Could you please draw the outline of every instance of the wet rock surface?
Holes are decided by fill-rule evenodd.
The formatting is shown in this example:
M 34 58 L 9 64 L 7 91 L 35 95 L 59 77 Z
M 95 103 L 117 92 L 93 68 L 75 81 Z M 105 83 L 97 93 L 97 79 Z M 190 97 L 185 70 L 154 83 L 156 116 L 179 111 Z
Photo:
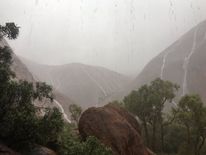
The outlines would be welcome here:
M 96 108 L 90 108 L 83 113 L 80 119 L 79 124 L 79 131 L 83 139 L 84 139 L 88 136 L 96 136 L 102 143 L 111 148 L 114 154 L 117 155 L 151 155 L 151 153 L 146 147 L 143 143 L 143 139 L 142 141 L 140 126 L 136 119 L 129 113 L 125 110 L 117 105 L 111 104 L 105 105 L 107 106 Z

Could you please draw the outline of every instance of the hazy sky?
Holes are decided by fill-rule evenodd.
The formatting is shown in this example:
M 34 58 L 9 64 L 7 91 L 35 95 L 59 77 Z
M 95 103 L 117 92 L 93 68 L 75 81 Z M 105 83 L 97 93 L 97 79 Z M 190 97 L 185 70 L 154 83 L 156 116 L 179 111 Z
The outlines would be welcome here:
M 19 39 L 13 41 L 9 41 L 16 54 L 23 56 L 37 62 L 47 64 L 62 64 L 76 62 L 87 64 L 103 66 L 122 73 L 134 75 L 152 58 L 173 42 L 184 33 L 198 23 L 206 18 L 206 0 L 0 0 L 0 23 L 3 24 L 6 22 L 13 21 L 21 26 Z

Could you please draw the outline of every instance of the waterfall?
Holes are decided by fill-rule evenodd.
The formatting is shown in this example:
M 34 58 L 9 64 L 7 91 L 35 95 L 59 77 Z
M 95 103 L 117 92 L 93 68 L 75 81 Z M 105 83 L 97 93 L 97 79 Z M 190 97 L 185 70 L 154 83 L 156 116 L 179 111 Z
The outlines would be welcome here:
M 185 57 L 183 65 L 184 74 L 182 88 L 183 89 L 182 92 L 182 96 L 184 96 L 187 92 L 188 94 L 187 81 L 188 71 L 188 67 L 190 60 L 191 56 L 194 54 L 196 47 L 197 34 L 197 30 L 195 30 L 194 33 L 192 46 L 191 50 L 187 56 Z
M 172 99 L 172 103 L 176 108 L 178 106 L 176 102 L 173 100 Z
M 163 58 L 163 62 L 161 68 L 160 78 L 163 79 L 163 75 L 165 67 L 166 59 L 169 53 L 170 52 L 168 52 L 164 54 Z
M 60 108 L 61 112 L 62 113 L 65 120 L 69 123 L 71 123 L 71 120 L 69 119 L 62 106 L 58 101 L 54 99 L 55 100 L 53 100 L 56 105 Z M 39 80 L 34 76 L 34 80 L 37 81 Z M 53 86 L 53 80 L 49 81 L 52 83 Z M 50 79 L 52 79 L 51 77 Z M 49 73 L 49 75 L 50 75 L 50 74 Z
M 102 87 L 104 86 L 102 86 L 90 75 L 88 71 L 86 71 L 86 69 L 82 67 L 82 69 L 86 74 L 97 86 L 102 92 L 106 98 L 107 95 L 106 90 Z
M 69 119 L 62 106 L 57 100 L 54 100 L 54 102 L 60 109 L 63 115 L 65 120 L 69 123 L 71 123 L 71 120 Z
M 167 57 L 170 53 L 171 51 L 167 52 L 166 52 L 163 57 L 163 62 L 161 68 L 160 78 L 163 80 L 163 74 L 165 69 L 165 65 Z M 176 107 L 177 107 L 177 104 L 173 99 L 171 103 Z
M 99 97 L 98 99 L 98 103 L 94 106 L 98 107 L 99 102 L 100 104 L 100 99 L 103 100 L 105 100 L 103 99 L 109 95 L 107 94 L 105 88 L 104 90 L 103 86 L 102 86 L 96 81 L 97 80 L 93 78 L 91 74 L 89 74 L 89 72 L 83 67 L 81 67 L 82 69 L 90 79 L 94 82 L 104 95 L 104 97 L 103 98 Z

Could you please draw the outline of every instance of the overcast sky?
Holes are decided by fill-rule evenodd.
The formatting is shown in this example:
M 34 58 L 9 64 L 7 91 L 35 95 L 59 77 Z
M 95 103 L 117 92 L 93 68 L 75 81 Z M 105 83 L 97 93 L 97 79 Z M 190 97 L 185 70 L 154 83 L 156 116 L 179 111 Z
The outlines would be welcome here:
M 206 0 L 0 0 L 0 24 L 11 21 L 16 23 L 21 26 L 19 39 L 13 41 L 9 41 L 16 54 L 23 56 L 39 63 L 56 65 L 77 62 L 88 64 L 102 66 L 123 73 L 131 75 L 135 75 L 143 68 L 146 63 L 177 39 L 184 33 L 204 19 L 206 19 Z

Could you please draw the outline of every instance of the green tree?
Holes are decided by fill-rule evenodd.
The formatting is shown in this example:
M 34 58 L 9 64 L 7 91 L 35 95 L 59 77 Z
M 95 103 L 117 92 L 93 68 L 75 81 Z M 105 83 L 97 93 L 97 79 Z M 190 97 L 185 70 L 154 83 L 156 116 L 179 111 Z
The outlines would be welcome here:
M 102 144 L 101 143 L 97 138 L 93 137 L 88 137 L 85 142 L 81 142 L 79 138 L 69 135 L 69 137 L 65 137 L 65 133 L 64 135 L 64 139 L 60 144 L 60 148 L 59 153 L 62 155 L 112 155 L 112 151 L 111 149 L 106 147 Z M 68 131 L 67 134 L 68 136 Z
M 47 143 L 53 140 L 58 138 L 58 134 L 60 131 L 63 124 L 63 120 L 60 112 L 56 109 L 48 109 L 45 114 L 43 118 L 37 115 L 38 109 L 34 104 L 37 100 L 40 101 L 45 98 L 50 99 L 52 102 L 53 97 L 52 92 L 52 88 L 44 83 L 39 82 L 35 83 L 31 83 L 15 79 L 15 73 L 11 71 L 10 67 L 12 63 L 11 49 L 7 46 L 3 47 L 0 47 L 0 125 L 0 140 L 10 146 L 20 150 L 23 146 L 25 150 L 26 146 L 28 149 L 31 145 L 41 141 L 41 139 L 44 139 L 44 143 Z M 7 23 L 6 26 L 0 26 L 1 37 L 5 36 L 10 39 L 14 39 L 19 35 L 18 27 L 16 27 L 14 23 Z M 43 134 L 41 131 L 42 127 L 44 130 Z M 49 128 L 51 130 L 45 130 Z
M 132 91 L 129 95 L 125 97 L 123 101 L 126 108 L 127 109 L 135 115 L 139 117 L 139 118 L 142 122 L 143 127 L 146 141 L 147 146 L 150 146 L 151 142 L 150 141 L 149 130 L 148 123 L 151 119 L 152 115 L 151 114 L 153 113 L 151 113 L 153 109 L 152 108 L 151 102 L 149 96 L 150 95 L 149 91 L 150 91 L 148 86 L 146 85 L 144 85 L 136 91 Z
M 12 100 L 12 98 L 9 98 L 8 93 L 12 94 L 11 93 L 12 88 L 13 90 L 14 84 L 10 82 L 10 78 L 14 77 L 14 73 L 11 71 L 10 67 L 12 58 L 11 57 L 11 52 L 10 48 L 6 47 L 2 48 L 0 46 L 0 122 L 6 112 L 9 106 L 10 105 L 6 104 L 10 100 Z
M 102 144 L 100 142 L 96 137 L 88 137 L 86 141 L 83 144 L 83 152 L 81 152 L 85 155 L 112 155 L 112 153 L 111 149 L 110 149 L 106 147 Z
M 51 148 L 56 150 L 57 144 L 56 144 L 60 135 L 60 134 L 63 130 L 64 126 L 64 121 L 62 117 L 62 113 L 55 107 L 53 108 L 47 108 L 47 110 L 43 117 L 39 120 L 38 129 L 37 143 L 43 145 L 45 145 Z
M 165 148 L 164 152 L 168 154 L 172 154 L 173 155 L 178 153 L 179 149 L 182 145 L 184 143 L 184 139 L 185 133 L 183 128 L 182 125 L 180 125 L 174 121 L 173 123 L 168 126 L 165 127 L 165 139 L 164 137 L 165 144 Z
M 187 95 L 183 97 L 182 97 L 179 103 L 177 108 L 173 109 L 173 113 L 177 114 L 176 115 L 176 120 L 179 124 L 184 126 L 186 133 L 186 137 L 185 137 L 188 151 L 189 150 L 193 150 L 195 155 L 200 155 L 200 152 L 203 146 L 204 146 L 206 133 L 206 109 L 204 106 L 203 108 L 203 103 L 201 99 L 198 95 Z
M 10 23 L 6 23 L 5 26 L 0 25 L 0 39 L 3 39 L 1 38 L 6 37 L 10 39 L 16 39 L 18 37 L 19 33 L 19 28 L 21 27 L 18 27 L 15 23 L 11 22 Z
M 172 83 L 168 81 L 164 81 L 158 78 L 157 78 L 148 85 L 144 85 L 141 87 L 136 91 L 131 92 L 128 96 L 124 98 L 124 104 L 127 109 L 134 114 L 139 117 L 142 122 L 145 135 L 146 142 L 148 146 L 150 146 L 154 151 L 158 148 L 156 148 L 157 140 L 157 135 L 158 131 L 160 131 L 161 149 L 163 152 L 164 148 L 164 138 L 165 116 L 163 112 L 164 106 L 166 102 L 172 102 L 175 96 L 175 92 L 177 91 L 179 87 L 175 84 Z M 149 125 L 151 129 L 151 135 L 149 135 Z
M 84 141 L 82 141 L 82 140 L 76 132 L 75 129 L 77 128 L 70 124 L 65 124 L 63 128 L 63 130 L 60 134 L 57 142 L 58 146 L 57 148 L 57 152 L 62 155 L 112 155 L 112 153 L 111 149 L 108 148 L 102 144 L 101 143 L 97 138 L 93 137 L 89 137 Z
M 152 134 L 153 132 L 152 139 L 152 145 L 155 151 L 156 149 L 156 136 L 158 124 L 160 127 L 160 131 L 161 147 L 161 151 L 164 151 L 164 127 L 165 123 L 164 122 L 165 115 L 163 112 L 164 106 L 166 102 L 172 102 L 175 96 L 175 94 L 179 87 L 178 85 L 174 84 L 169 81 L 164 81 L 159 78 L 151 82 L 151 84 L 149 88 L 151 91 L 150 99 L 153 104 L 153 109 L 152 114 L 153 114 L 151 123 L 152 125 Z
M 71 104 L 69 107 L 69 111 L 71 114 L 71 120 L 77 125 L 79 121 L 80 115 L 81 117 L 82 109 L 82 108 L 76 104 Z

